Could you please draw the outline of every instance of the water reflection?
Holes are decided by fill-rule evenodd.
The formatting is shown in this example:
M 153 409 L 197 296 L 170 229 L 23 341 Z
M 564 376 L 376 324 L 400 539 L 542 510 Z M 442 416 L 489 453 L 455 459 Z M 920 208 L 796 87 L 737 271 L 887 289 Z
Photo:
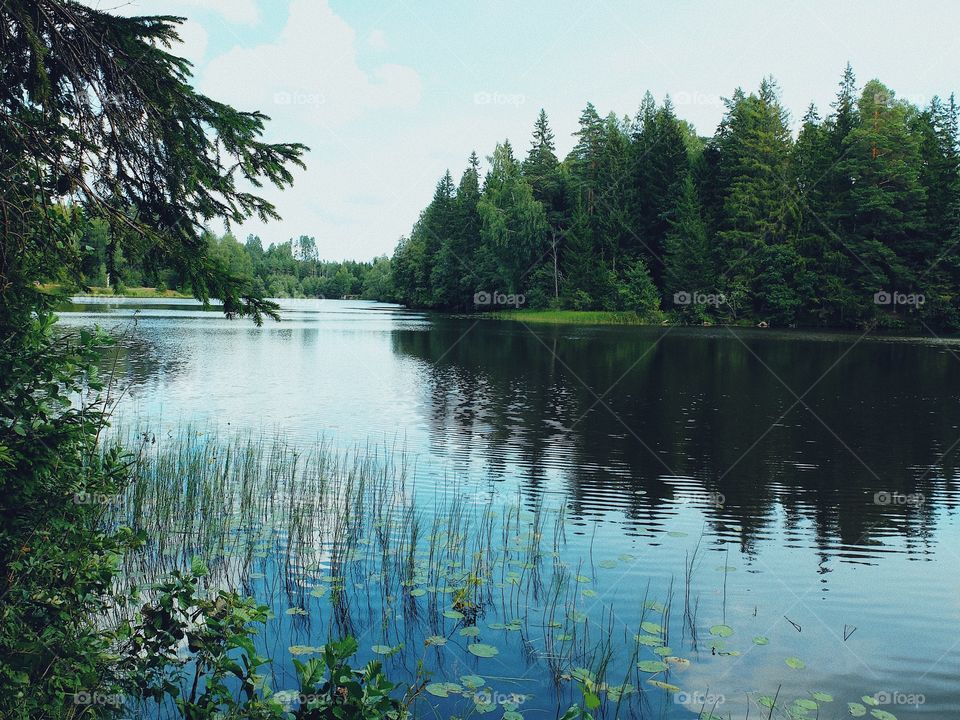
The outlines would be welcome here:
M 480 453 L 490 474 L 503 478 L 520 467 L 526 492 L 532 495 L 558 489 L 550 480 L 557 477 L 574 510 L 587 516 L 621 509 L 635 529 L 652 529 L 676 503 L 699 502 L 717 523 L 738 525 L 743 549 L 748 553 L 779 510 L 785 514 L 788 532 L 805 518 L 814 522 L 816 546 L 823 551 L 855 559 L 861 555 L 846 548 L 869 546 L 894 533 L 907 538 L 906 549 L 922 554 L 932 537 L 937 507 L 953 509 L 956 496 L 955 444 L 960 436 L 960 361 L 943 347 L 834 335 L 781 335 L 766 332 L 659 328 L 561 328 L 481 322 L 468 329 L 463 322 L 437 321 L 429 331 L 399 331 L 392 334 L 395 351 L 422 361 L 431 448 L 465 459 Z M 722 497 L 722 503 L 699 500 Z
M 749 637 L 764 634 L 781 655 L 800 643 L 809 675 L 789 677 L 809 688 L 818 685 L 858 699 L 868 677 L 878 691 L 905 687 L 928 696 L 921 713 L 897 712 L 897 717 L 941 717 L 954 703 L 960 648 L 943 629 L 960 622 L 956 452 L 960 431 L 960 360 L 946 343 L 842 335 L 697 328 L 556 327 L 435 317 L 367 303 L 284 301 L 284 322 L 258 329 L 189 303 L 99 303 L 62 315 L 65 326 L 100 324 L 117 329 L 119 347 L 104 358 L 105 371 L 115 365 L 124 392 L 119 413 L 135 423 L 215 425 L 234 431 L 281 432 L 295 445 L 323 436 L 338 447 L 405 447 L 416 476 L 416 491 L 428 498 L 452 476 L 468 479 L 472 500 L 499 495 L 530 509 L 564 506 L 573 562 L 634 557 L 602 591 L 603 603 L 631 623 L 644 587 L 665 598 L 698 548 L 694 588 L 704 599 L 706 626 L 723 621 L 743 629 L 744 661 L 735 674 L 753 685 L 736 690 L 774 690 L 784 678 L 783 658 L 749 652 Z M 305 630 L 304 643 L 319 640 Z M 714 662 L 708 648 L 700 660 Z

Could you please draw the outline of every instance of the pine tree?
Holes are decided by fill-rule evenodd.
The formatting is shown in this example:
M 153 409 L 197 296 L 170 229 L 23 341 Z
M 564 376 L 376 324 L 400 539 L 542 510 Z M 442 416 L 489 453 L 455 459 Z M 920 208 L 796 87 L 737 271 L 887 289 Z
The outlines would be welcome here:
M 530 149 L 522 167 L 524 177 L 530 185 L 535 198 L 543 205 L 548 225 L 548 253 L 543 262 L 549 264 L 549 269 L 531 272 L 531 282 L 537 287 L 529 290 L 535 304 L 543 305 L 558 301 L 559 295 L 560 244 L 569 219 L 569 209 L 566 175 L 555 154 L 554 134 L 550 128 L 546 112 L 541 109 L 536 122 Z
M 497 146 L 489 160 L 491 165 L 477 208 L 481 221 L 481 242 L 488 264 L 491 260 L 493 265 L 486 268 L 487 277 L 481 279 L 489 283 L 484 289 L 489 292 L 523 293 L 526 274 L 532 269 L 544 251 L 547 225 L 543 207 L 534 197 L 530 186 L 522 176 L 519 164 L 514 157 L 508 141 Z
M 875 79 L 865 86 L 858 104 L 860 124 L 846 137 L 843 160 L 839 163 L 840 171 L 851 178 L 849 230 L 843 237 L 848 250 L 855 257 L 853 284 L 863 299 L 864 307 L 870 306 L 874 292 L 882 289 L 912 291 L 924 256 L 931 251 L 923 234 L 926 193 L 920 181 L 920 155 L 919 140 L 910 130 L 911 110 L 906 104 L 896 101 L 891 90 Z
M 677 203 L 682 183 L 690 170 L 685 130 L 675 115 L 669 96 L 658 110 L 648 92 L 634 125 L 631 153 L 631 213 L 635 230 L 635 242 L 630 250 L 645 257 L 655 281 L 661 288 L 664 282 L 665 242 L 670 226 L 670 216 Z
M 677 293 L 692 293 L 716 294 L 717 290 L 706 227 L 702 217 L 699 198 L 692 175 L 688 173 L 681 184 L 677 205 L 665 243 L 665 286 L 664 297 L 670 299 Z
M 786 112 L 780 105 L 776 86 L 772 79 L 764 79 L 758 93 L 745 96 L 741 93 L 730 102 L 722 133 L 718 139 L 720 181 L 724 189 L 723 212 L 719 237 L 723 249 L 720 273 L 727 298 L 734 313 L 757 308 L 755 282 L 759 260 L 767 247 L 788 241 L 795 231 L 796 199 L 789 182 L 789 165 L 792 141 Z

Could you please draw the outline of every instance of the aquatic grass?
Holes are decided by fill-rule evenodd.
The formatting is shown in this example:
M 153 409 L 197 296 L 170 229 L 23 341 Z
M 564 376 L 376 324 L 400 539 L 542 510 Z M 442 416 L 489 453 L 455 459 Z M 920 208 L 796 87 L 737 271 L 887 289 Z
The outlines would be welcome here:
M 135 462 L 134 480 L 110 507 L 109 522 L 145 530 L 150 539 L 145 551 L 125 559 L 124 582 L 144 587 L 201 556 L 209 569 L 208 588 L 237 589 L 272 607 L 274 616 L 258 640 L 264 653 L 276 659 L 309 653 L 331 639 L 349 635 L 361 638 L 361 651 L 384 660 L 392 677 L 415 679 L 414 668 L 425 668 L 450 703 L 471 699 L 451 689 L 466 669 L 502 668 L 502 661 L 545 668 L 536 684 L 552 686 L 558 702 L 579 682 L 600 701 L 599 716 L 638 715 L 652 692 L 674 693 L 683 683 L 673 675 L 698 660 L 697 632 L 758 647 L 733 621 L 699 629 L 693 581 L 701 541 L 685 554 L 681 590 L 670 576 L 662 595 L 652 595 L 650 581 L 629 620 L 618 615 L 625 610 L 604 599 L 610 573 L 627 572 L 635 557 L 594 558 L 596 532 L 583 531 L 581 553 L 570 550 L 567 532 L 573 521 L 565 504 L 554 507 L 491 495 L 478 503 L 457 479 L 443 479 L 435 486 L 418 488 L 401 451 L 394 447 L 358 446 L 349 451 L 337 450 L 322 439 L 309 448 L 292 447 L 281 437 L 224 437 L 208 429 L 187 429 L 148 441 Z M 273 670 L 275 687 L 292 686 L 292 668 L 279 661 Z M 804 676 L 800 663 L 783 662 L 786 653 L 772 661 L 797 678 Z M 814 702 L 805 690 L 792 699 Z M 739 654 L 722 646 L 716 656 Z

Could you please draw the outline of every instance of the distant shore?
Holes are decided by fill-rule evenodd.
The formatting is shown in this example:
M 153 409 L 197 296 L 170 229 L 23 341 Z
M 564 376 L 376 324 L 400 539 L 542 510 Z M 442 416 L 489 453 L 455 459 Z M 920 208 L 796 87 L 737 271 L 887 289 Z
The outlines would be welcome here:
M 125 287 L 122 292 L 116 292 L 114 288 L 104 287 L 90 287 L 69 293 L 74 297 L 107 297 L 130 298 L 171 298 L 190 299 L 193 295 L 173 290 L 166 289 L 162 290 L 154 287 Z M 42 288 L 48 291 L 63 290 L 63 288 L 53 285 L 47 285 Z
M 589 311 L 544 309 L 544 310 L 520 309 L 487 313 L 486 316 L 493 319 L 548 324 L 620 325 L 661 325 L 661 319 L 644 318 L 634 311 Z

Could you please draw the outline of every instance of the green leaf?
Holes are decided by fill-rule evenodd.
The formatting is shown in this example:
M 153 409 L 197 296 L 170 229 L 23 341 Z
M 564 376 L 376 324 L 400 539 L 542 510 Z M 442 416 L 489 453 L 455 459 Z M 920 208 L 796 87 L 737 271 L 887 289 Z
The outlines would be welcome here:
M 467 650 L 472 654 L 478 657 L 485 658 L 493 657 L 499 654 L 499 650 L 495 647 L 491 645 L 482 643 L 475 643 L 467 646 Z
M 637 667 L 643 672 L 654 673 L 658 673 L 668 669 L 668 665 L 664 662 L 659 660 L 644 660 L 637 663 Z
M 722 625 L 715 625 L 710 628 L 710 633 L 715 636 L 724 638 L 732 636 L 734 632 L 733 628 L 727 625 L 720 624 Z
M 584 703 L 587 709 L 592 711 L 600 707 L 601 702 L 599 697 L 595 693 L 587 691 L 583 695 L 584 699 Z
M 859 703 L 853 702 L 848 702 L 848 708 L 849 714 L 854 717 L 861 717 L 865 716 L 867 712 L 867 708 L 863 705 Z
M 191 557 L 191 573 L 197 577 L 205 577 L 209 571 L 203 559 L 198 556 Z
M 794 657 L 790 657 L 785 660 L 785 664 L 789 667 L 793 669 L 801 669 L 805 668 L 805 663 L 798 658 Z

